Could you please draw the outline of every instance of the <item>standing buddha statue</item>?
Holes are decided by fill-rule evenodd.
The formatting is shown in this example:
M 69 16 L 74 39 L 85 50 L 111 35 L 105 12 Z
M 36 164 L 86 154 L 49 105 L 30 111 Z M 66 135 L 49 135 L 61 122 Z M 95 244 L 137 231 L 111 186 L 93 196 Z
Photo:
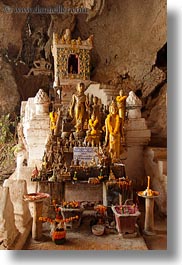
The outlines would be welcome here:
M 106 130 L 105 141 L 106 146 L 109 146 L 109 152 L 111 156 L 112 161 L 117 161 L 120 157 L 121 151 L 121 147 L 122 129 L 122 120 L 119 116 L 118 111 L 118 109 L 116 104 L 113 100 L 109 108 L 109 113 L 105 121 L 105 126 Z
M 127 96 L 124 96 L 123 94 L 123 90 L 121 89 L 119 93 L 119 96 L 116 97 L 117 106 L 119 111 L 119 117 L 122 118 L 123 122 L 124 125 L 125 120 L 126 106 L 126 102 Z
M 70 108 L 70 116 L 75 119 L 75 123 L 76 132 L 78 132 L 83 131 L 84 127 L 84 123 L 87 118 L 88 102 L 86 95 L 84 94 L 85 90 L 85 86 L 84 83 L 78 83 L 76 88 L 77 90 L 78 91 L 74 94 L 73 94 L 71 103 Z
M 116 97 L 117 106 L 119 111 L 119 116 L 122 120 L 122 128 L 123 142 L 125 142 L 124 135 L 124 125 L 125 121 L 126 109 L 126 102 L 127 96 L 124 96 L 123 94 L 123 90 L 121 89 L 119 93 L 119 96 Z

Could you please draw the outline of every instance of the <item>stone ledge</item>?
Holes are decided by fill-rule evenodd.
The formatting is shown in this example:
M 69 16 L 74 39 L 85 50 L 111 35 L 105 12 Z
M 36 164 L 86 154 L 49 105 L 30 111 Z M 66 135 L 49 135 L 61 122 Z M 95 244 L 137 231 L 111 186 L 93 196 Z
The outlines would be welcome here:
M 22 230 L 22 233 L 20 234 L 19 235 L 15 241 L 10 247 L 9 250 L 22 250 L 31 232 L 32 228 L 32 217 L 28 223 L 27 222 L 26 228 L 25 226 Z
M 125 126 L 127 131 L 134 130 L 134 131 L 139 130 L 144 130 L 148 129 L 146 123 L 145 119 L 143 118 L 137 119 L 139 118 L 133 119 L 135 118 L 131 119 L 130 119 L 127 121 Z
M 153 159 L 155 161 L 163 161 L 167 160 L 167 148 L 163 147 L 165 148 L 157 147 L 147 147 L 147 149 L 152 151 L 154 156 Z
M 137 138 L 135 139 L 140 138 L 138 139 L 143 138 L 147 138 L 145 137 L 149 138 L 150 141 L 150 139 L 151 134 L 150 130 L 130 130 L 132 131 L 127 130 L 126 134 L 126 138 Z

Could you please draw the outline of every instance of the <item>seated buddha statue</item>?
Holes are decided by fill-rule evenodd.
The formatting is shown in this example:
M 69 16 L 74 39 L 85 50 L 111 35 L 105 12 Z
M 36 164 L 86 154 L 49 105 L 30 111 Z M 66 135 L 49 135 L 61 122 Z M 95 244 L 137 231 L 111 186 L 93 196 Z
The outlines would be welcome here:
M 100 126 L 99 121 L 95 114 L 96 113 L 92 113 L 90 120 L 89 118 L 88 127 L 87 134 L 86 139 L 85 137 L 86 142 L 92 143 L 93 145 L 97 144 L 98 145 L 99 143 L 101 132 L 99 129 Z

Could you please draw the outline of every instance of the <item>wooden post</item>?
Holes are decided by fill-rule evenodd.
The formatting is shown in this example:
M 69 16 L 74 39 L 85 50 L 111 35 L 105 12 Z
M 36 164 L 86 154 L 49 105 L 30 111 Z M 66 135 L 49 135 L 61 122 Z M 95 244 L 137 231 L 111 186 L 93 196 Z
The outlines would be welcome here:
M 119 192 L 119 205 L 122 205 L 122 196 Z
M 108 206 L 107 199 L 107 191 L 106 184 L 107 183 L 103 182 L 103 204 L 104 206 Z
M 32 238 L 36 240 L 39 240 L 42 236 L 42 223 L 43 222 L 39 221 L 39 217 L 42 215 L 43 201 L 38 201 L 36 202 L 37 201 L 33 202 L 33 216 L 32 233 Z
M 153 235 L 155 234 L 154 229 L 154 198 L 145 198 L 145 216 L 144 233 L 147 235 Z

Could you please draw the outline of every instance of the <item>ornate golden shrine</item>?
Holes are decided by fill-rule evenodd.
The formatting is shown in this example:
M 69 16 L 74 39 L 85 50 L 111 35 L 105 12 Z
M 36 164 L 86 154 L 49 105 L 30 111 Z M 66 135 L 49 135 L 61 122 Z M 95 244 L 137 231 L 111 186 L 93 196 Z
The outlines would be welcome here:
M 90 51 L 93 47 L 93 34 L 86 40 L 81 40 L 80 38 L 76 39 L 71 39 L 70 29 L 67 29 L 64 35 L 59 38 L 57 33 L 53 33 L 53 39 L 52 52 L 54 59 L 54 67 L 55 75 L 54 86 L 59 86 L 59 84 L 66 84 L 68 80 L 73 80 L 77 81 L 84 80 L 90 80 Z

